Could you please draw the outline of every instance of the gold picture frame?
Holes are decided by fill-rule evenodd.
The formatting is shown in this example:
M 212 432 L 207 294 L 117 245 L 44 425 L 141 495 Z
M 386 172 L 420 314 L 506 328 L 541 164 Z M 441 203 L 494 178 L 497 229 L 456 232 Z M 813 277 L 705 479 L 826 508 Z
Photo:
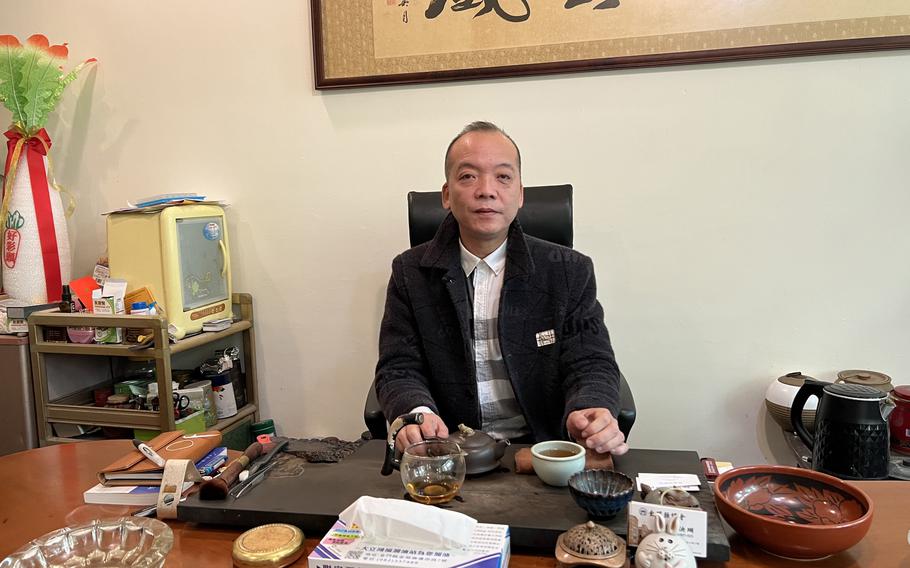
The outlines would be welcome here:
M 311 0 L 316 89 L 325 89 L 501 77 L 845 52 L 910 48 L 910 0 L 801 0 L 742 0 L 718 3 L 714 0 L 649 0 L 645 2 L 630 0 Z

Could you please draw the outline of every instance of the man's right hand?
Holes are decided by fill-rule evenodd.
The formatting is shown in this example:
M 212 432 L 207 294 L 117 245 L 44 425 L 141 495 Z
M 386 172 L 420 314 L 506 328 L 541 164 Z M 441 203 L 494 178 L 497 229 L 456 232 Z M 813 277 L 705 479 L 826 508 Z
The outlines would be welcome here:
M 423 413 L 423 423 L 419 425 L 414 424 L 406 426 L 398 431 L 396 438 L 396 448 L 399 452 L 403 452 L 405 448 L 414 443 L 416 443 L 428 438 L 447 438 L 449 433 L 445 424 L 439 416 L 434 413 Z
M 629 449 L 623 434 L 619 429 L 618 422 L 607 408 L 589 408 L 571 412 L 568 417 L 566 425 L 570 437 L 586 447 L 592 449 L 598 453 L 608 452 L 614 455 L 621 455 L 626 453 Z

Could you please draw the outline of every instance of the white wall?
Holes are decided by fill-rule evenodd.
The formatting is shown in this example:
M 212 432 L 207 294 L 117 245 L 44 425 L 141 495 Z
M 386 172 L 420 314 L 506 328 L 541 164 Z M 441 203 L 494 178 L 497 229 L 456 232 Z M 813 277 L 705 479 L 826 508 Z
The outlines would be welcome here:
M 404 193 L 440 187 L 444 146 L 462 125 L 474 119 L 490 119 L 505 127 L 522 146 L 526 185 L 571 182 L 576 188 L 576 247 L 593 257 L 618 359 L 634 390 L 639 410 L 632 446 L 692 449 L 740 463 L 785 459 L 779 430 L 770 425 L 762 406 L 764 388 L 776 377 L 793 369 L 824 378 L 843 368 L 871 368 L 893 374 L 896 383 L 909 383 L 910 234 L 904 226 L 910 206 L 910 107 L 910 53 L 905 51 L 331 92 L 314 92 L 309 3 L 291 0 L 255 4 L 233 0 L 141 3 L 94 0 L 70 2 L 0 0 L 5 30 L 22 38 L 37 31 L 70 44 L 72 60 L 99 57 L 98 67 L 72 84 L 50 123 L 58 180 L 76 194 L 79 208 L 71 223 L 76 272 L 87 272 L 106 244 L 101 211 L 123 205 L 129 197 L 191 189 L 230 201 L 235 288 L 254 294 L 263 410 L 287 435 L 356 437 L 363 428 L 360 409 L 375 363 L 378 327 L 390 260 L 407 245 Z

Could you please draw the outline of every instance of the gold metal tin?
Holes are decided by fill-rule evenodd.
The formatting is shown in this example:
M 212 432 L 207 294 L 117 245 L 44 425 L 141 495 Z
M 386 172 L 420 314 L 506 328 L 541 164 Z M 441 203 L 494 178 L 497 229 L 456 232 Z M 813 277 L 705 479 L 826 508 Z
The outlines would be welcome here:
M 234 542 L 232 555 L 235 566 L 242 568 L 279 568 L 290 565 L 302 555 L 305 549 L 304 544 L 304 536 L 301 530 L 295 526 L 281 523 L 277 523 L 259 526 L 249 530 L 240 535 Z

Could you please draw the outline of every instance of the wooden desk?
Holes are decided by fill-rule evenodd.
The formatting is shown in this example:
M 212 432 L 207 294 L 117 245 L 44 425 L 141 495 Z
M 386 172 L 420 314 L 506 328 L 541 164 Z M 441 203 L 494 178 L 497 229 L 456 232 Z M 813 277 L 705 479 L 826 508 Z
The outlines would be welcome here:
M 0 560 L 30 540 L 65 525 L 66 516 L 83 505 L 82 493 L 97 482 L 96 471 L 132 448 L 128 440 L 117 440 L 56 445 L 0 457 Z M 875 516 L 870 532 L 862 542 L 848 551 L 825 560 L 811 563 L 812 568 L 910 567 L 910 547 L 907 542 L 907 532 L 910 527 L 910 486 L 907 482 L 885 481 L 881 482 L 857 482 L 858 486 L 868 493 L 875 503 Z M 242 530 L 174 521 L 168 521 L 175 534 L 175 545 L 165 565 L 169 568 L 221 568 L 231 565 L 231 546 Z M 698 562 L 700 567 L 779 567 L 806 568 L 810 564 L 780 559 L 769 555 L 734 535 L 731 541 L 733 557 L 729 563 Z M 513 553 L 510 565 L 517 568 L 556 567 L 554 558 L 519 553 Z M 317 538 L 308 538 L 307 553 L 317 542 Z M 305 556 L 292 566 L 307 566 Z

